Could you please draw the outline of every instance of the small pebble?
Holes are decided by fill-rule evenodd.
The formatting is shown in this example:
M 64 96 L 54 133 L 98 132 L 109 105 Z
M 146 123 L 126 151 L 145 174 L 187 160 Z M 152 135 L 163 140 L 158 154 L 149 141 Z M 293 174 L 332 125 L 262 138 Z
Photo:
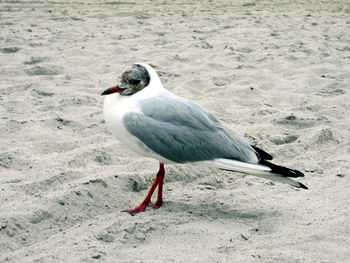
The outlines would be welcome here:
M 246 235 L 241 234 L 241 236 L 244 240 L 248 240 L 248 237 L 244 236 Z
M 64 198 L 60 198 L 59 197 L 58 202 L 60 205 L 65 205 L 65 201 Z
M 279 259 L 280 259 L 278 255 L 275 255 L 271 258 L 275 261 L 279 261 Z

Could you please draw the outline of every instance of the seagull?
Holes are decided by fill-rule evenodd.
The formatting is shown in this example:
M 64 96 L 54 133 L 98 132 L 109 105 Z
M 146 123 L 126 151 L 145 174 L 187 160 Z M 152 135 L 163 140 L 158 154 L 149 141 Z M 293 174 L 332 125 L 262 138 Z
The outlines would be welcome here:
M 145 63 L 135 63 L 125 69 L 118 80 L 118 84 L 103 91 L 101 95 L 107 95 L 104 101 L 103 112 L 105 122 L 115 137 L 123 144 L 135 152 L 143 156 L 159 160 L 159 169 L 154 182 L 143 202 L 134 209 L 122 211 L 134 215 L 145 211 L 147 207 L 160 208 L 163 204 L 163 185 L 165 172 L 164 164 L 179 163 L 188 163 L 248 174 L 293 186 L 297 188 L 308 189 L 305 185 L 292 179 L 305 176 L 302 172 L 271 163 L 272 156 L 263 150 L 250 144 L 201 106 L 187 99 L 177 96 L 163 87 L 162 83 L 155 70 L 149 65 Z M 151 203 L 152 195 L 158 186 L 158 195 L 155 203 Z

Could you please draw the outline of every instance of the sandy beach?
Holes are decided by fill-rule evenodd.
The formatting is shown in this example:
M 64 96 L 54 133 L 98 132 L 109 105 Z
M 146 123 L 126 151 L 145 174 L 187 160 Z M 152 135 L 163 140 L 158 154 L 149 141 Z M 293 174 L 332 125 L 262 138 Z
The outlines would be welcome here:
M 332 1 L 276 1 L 272 0 L 172 1 L 161 0 L 151 1 L 19 1 L 1 0 L 0 8 L 0 262 L 350 262 L 350 80 L 350 2 L 346 0 Z M 165 167 L 164 206 L 157 210 L 150 209 L 133 217 L 119 211 L 137 206 L 146 195 L 158 169 L 157 161 L 138 156 L 119 143 L 111 134 L 104 123 L 102 111 L 104 98 L 100 95 L 103 90 L 116 84 L 119 74 L 129 65 L 136 62 L 147 62 L 155 68 L 166 88 L 178 95 L 194 101 L 207 109 L 250 142 L 273 155 L 275 163 L 303 171 L 306 175 L 300 181 L 309 187 L 308 191 L 238 173 L 186 165 L 169 165 Z

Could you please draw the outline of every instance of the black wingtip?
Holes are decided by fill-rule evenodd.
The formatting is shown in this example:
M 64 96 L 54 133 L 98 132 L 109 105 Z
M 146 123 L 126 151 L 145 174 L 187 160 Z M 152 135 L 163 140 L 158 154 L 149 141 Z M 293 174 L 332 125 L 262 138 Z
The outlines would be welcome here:
M 305 176 L 304 173 L 301 172 L 297 170 L 292 170 L 296 175 L 296 177 L 304 177 Z
M 265 160 L 260 160 L 259 163 L 260 164 L 264 165 L 270 168 L 272 173 L 278 174 L 286 177 L 290 177 L 295 178 L 300 177 L 304 177 L 304 174 L 301 172 L 297 170 L 277 165 L 274 164 Z
M 251 145 L 251 146 L 255 151 L 260 159 L 263 160 L 272 160 L 273 158 L 270 154 L 259 148 L 255 146 Z
M 298 181 L 299 185 L 299 189 L 300 188 L 307 190 L 308 190 L 308 187 L 303 184 L 299 182 Z

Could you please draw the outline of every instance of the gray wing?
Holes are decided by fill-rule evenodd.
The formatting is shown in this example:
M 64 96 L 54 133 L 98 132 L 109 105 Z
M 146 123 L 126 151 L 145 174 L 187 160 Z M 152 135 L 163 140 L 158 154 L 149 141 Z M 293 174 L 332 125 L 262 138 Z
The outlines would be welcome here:
M 211 114 L 200 106 L 186 99 L 169 95 L 165 95 L 156 98 L 146 99 L 141 101 L 141 113 L 132 112 L 124 115 L 123 122 L 127 130 L 135 136 L 156 153 L 174 162 L 182 163 L 209 160 L 217 158 L 227 158 L 254 163 L 258 162 L 257 156 L 253 148 L 242 138 L 226 127 Z

